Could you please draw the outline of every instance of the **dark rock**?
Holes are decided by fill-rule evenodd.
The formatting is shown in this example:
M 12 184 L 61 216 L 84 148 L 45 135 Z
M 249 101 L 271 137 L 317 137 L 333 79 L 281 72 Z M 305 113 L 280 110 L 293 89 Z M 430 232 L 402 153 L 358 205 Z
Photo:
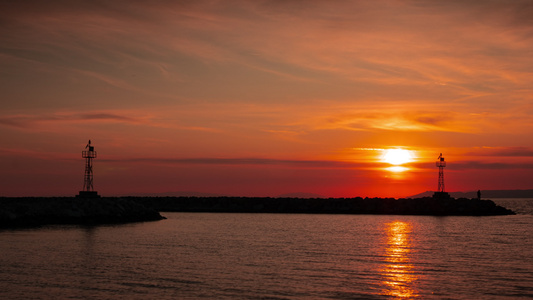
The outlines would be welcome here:
M 133 199 L 113 198 L 91 198 L 69 197 L 63 197 L 61 198 L 0 198 L 0 227 L 9 227 L 32 226 L 51 224 L 85 224 L 90 225 L 148 221 L 152 221 L 164 219 L 157 211 L 138 202 Z
M 407 215 L 460 216 L 483 216 L 516 214 L 512 211 L 497 205 L 491 200 L 468 199 L 464 198 L 456 199 L 452 198 L 436 199 L 431 197 L 408 199 L 380 198 L 295 198 L 243 197 L 142 197 L 96 198 L 66 197 L 62 198 L 0 198 L 0 227 L 35 226 L 49 224 L 104 224 L 151 221 L 164 219 L 158 211 L 189 212 L 276 213 L 340 214 L 384 214 Z
M 315 213 L 338 214 L 387 214 L 410 215 L 432 215 L 436 216 L 459 215 L 479 216 L 516 214 L 514 212 L 500 206 L 489 200 L 443 198 L 437 199 L 430 197 L 409 199 L 379 198 L 331 198 L 327 199 L 321 198 L 263 198 L 257 197 L 253 198 L 247 197 L 144 197 L 142 198 L 133 198 L 145 205 L 159 211 L 192 212 L 232 212 L 255 213 Z

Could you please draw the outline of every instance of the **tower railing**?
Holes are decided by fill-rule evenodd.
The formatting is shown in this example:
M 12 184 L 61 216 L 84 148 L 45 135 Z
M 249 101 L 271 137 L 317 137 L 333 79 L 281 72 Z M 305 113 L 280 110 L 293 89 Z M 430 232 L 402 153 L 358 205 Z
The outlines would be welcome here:
M 89 151 L 82 151 L 82 157 L 85 158 L 96 158 L 97 156 L 97 152 L 93 150 Z

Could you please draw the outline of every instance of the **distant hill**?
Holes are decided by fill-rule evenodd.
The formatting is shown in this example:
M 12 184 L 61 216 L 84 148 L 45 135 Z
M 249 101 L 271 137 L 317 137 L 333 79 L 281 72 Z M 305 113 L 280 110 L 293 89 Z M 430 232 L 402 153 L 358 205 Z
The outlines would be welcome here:
M 533 189 L 529 189 L 525 190 L 481 190 L 481 197 L 484 198 L 533 198 Z M 466 192 L 449 192 L 450 195 L 455 198 L 477 198 L 477 191 L 470 191 Z M 412 198 L 431 197 L 435 191 L 428 191 L 407 197 L 405 198 Z

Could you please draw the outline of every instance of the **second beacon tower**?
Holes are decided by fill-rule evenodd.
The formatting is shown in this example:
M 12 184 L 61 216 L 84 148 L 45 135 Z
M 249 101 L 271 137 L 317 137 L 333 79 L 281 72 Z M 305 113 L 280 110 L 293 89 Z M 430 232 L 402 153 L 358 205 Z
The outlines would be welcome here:
M 437 161 L 436 160 L 436 165 L 439 169 L 438 186 L 438 191 L 434 193 L 433 198 L 442 199 L 446 199 L 450 198 L 450 196 L 446 191 L 445 193 L 444 176 L 444 167 L 446 167 L 446 162 L 441 152 L 440 154 Z
M 87 150 L 82 151 L 82 157 L 85 158 L 85 168 L 84 183 L 83 190 L 79 192 L 79 197 L 92 198 L 100 196 L 94 190 L 93 183 L 93 179 L 92 160 L 97 157 L 97 153 L 92 145 L 90 139 L 86 147 Z

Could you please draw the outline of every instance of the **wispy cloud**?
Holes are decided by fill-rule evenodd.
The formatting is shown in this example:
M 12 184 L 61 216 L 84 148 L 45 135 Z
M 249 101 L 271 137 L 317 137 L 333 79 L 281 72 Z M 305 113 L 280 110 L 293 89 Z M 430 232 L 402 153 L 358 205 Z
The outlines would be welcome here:
M 39 124 L 46 123 L 54 123 L 58 122 L 65 123 L 72 123 L 89 121 L 100 122 L 110 122 L 133 123 L 137 124 L 147 122 L 146 118 L 133 117 L 111 113 L 101 112 L 92 112 L 88 113 L 66 113 L 46 114 L 34 115 L 22 114 L 16 115 L 0 116 L 0 125 L 18 128 L 31 128 Z
M 447 171 L 468 171 L 491 170 L 533 170 L 533 162 L 529 161 L 524 162 L 506 161 L 495 162 L 479 161 L 471 160 L 473 161 L 460 160 L 462 161 L 448 161 L 446 168 Z M 434 163 L 424 162 L 416 162 L 409 165 L 419 170 L 430 170 L 435 171 L 436 169 Z
M 326 160 L 301 160 L 281 159 L 259 158 L 215 158 L 204 157 L 202 158 L 134 158 L 112 159 L 103 158 L 99 161 L 113 163 L 138 163 L 161 164 L 182 164 L 205 165 L 285 165 L 294 167 L 309 168 L 322 168 L 345 169 L 354 169 L 375 167 L 377 165 L 370 163 Z
M 480 147 L 482 148 L 477 148 L 473 151 L 467 153 L 464 155 L 475 156 L 483 156 L 506 157 L 533 157 L 533 147 Z
M 521 76 L 530 72 L 520 63 L 529 50 L 528 37 L 533 25 L 522 17 L 531 9 L 526 0 L 505 4 L 493 2 L 478 6 L 468 2 L 443 5 L 430 2 L 389 1 L 385 4 L 343 1 L 334 4 L 317 1 L 311 1 L 303 5 L 241 1 L 238 6 L 220 2 L 168 3 L 148 4 L 141 2 L 102 4 L 61 3 L 52 1 L 47 5 L 34 3 L 39 9 L 25 10 L 14 3 L 6 22 L 18 22 L 44 33 L 40 46 L 49 45 L 71 51 L 98 63 L 113 64 L 115 68 L 135 57 L 158 64 L 177 54 L 186 55 L 207 62 L 229 62 L 247 65 L 287 77 L 301 78 L 306 74 L 295 69 L 321 71 L 365 84 L 416 86 L 421 89 L 435 82 L 444 83 L 458 95 L 462 93 L 477 94 L 483 90 L 493 92 L 500 81 L 508 84 L 527 83 Z M 499 67 L 489 69 L 492 63 L 497 63 Z
M 509 163 L 505 162 L 492 162 L 470 161 L 467 162 L 455 162 L 452 164 L 448 164 L 447 168 L 451 170 L 493 170 L 516 169 L 526 169 L 533 170 L 533 162 L 513 162 Z

